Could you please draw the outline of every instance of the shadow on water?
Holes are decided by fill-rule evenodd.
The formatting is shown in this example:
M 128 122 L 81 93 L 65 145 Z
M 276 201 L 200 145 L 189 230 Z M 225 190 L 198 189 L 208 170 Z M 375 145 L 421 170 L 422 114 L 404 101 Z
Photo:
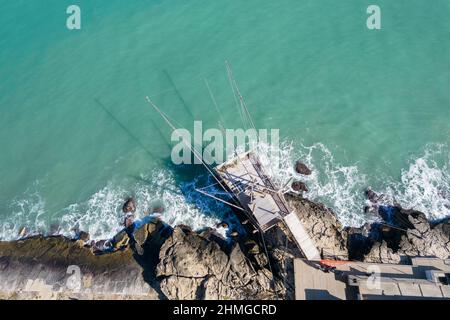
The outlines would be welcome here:
M 222 194 L 224 192 L 217 186 L 217 182 L 209 171 L 202 164 L 189 164 L 175 165 L 172 161 L 170 157 L 165 157 L 162 161 L 164 167 L 169 170 L 175 184 L 171 185 L 158 185 L 158 189 L 165 192 L 182 195 L 185 203 L 192 205 L 205 215 L 209 216 L 214 215 L 218 218 L 227 220 L 233 212 L 228 206 L 217 200 L 208 197 L 195 190 L 207 187 L 210 187 L 204 190 L 226 201 L 230 201 L 229 197 Z M 145 186 L 154 186 L 155 182 L 150 177 L 140 176 L 131 176 L 132 179 Z
M 148 156 L 155 160 L 161 161 L 160 157 L 156 155 L 145 146 L 138 137 L 125 126 L 98 98 L 94 98 L 94 100 L 99 107 L 122 129 L 134 142 L 146 152 Z M 152 123 L 155 127 L 156 129 L 156 125 L 152 122 Z M 162 135 L 160 131 L 158 129 L 158 132 Z
M 181 94 L 173 80 L 167 70 L 163 70 L 164 75 L 166 76 L 169 81 L 171 86 L 172 86 L 175 93 L 192 120 L 194 120 L 195 119 L 193 114 L 186 101 Z

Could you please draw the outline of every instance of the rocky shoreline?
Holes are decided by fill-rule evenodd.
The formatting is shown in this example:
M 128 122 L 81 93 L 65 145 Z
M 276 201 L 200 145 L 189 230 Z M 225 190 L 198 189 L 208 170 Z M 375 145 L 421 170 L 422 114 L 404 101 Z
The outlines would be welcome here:
M 59 236 L 46 237 L 38 236 L 10 242 L 0 242 L 0 298 L 13 299 L 191 299 L 294 299 L 293 259 L 301 255 L 283 224 L 266 232 L 264 238 L 243 236 L 226 241 L 212 229 L 206 229 L 199 232 L 192 231 L 187 225 L 171 228 L 154 215 L 139 222 L 130 222 L 128 214 L 124 230 L 108 241 L 90 242 L 86 233 L 74 240 Z M 433 256 L 444 258 L 450 257 L 450 223 L 449 219 L 431 224 L 423 213 L 394 206 L 379 204 L 375 195 L 367 192 L 372 205 L 366 210 L 374 210 L 380 217 L 380 222 L 365 225 L 359 228 L 344 228 L 332 211 L 323 205 L 306 199 L 299 194 L 289 193 L 284 196 L 299 217 L 324 258 L 382 263 L 408 263 L 408 257 L 419 256 Z M 78 266 L 80 270 L 80 284 L 74 289 L 67 286 L 68 266 Z M 263 247 L 262 242 L 267 246 L 267 254 Z

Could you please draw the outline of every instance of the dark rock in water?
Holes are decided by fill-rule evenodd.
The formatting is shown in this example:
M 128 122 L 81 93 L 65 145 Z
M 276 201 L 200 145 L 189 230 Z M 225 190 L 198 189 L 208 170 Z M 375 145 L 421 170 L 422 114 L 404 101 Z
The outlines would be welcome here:
M 312 171 L 302 162 L 301 161 L 297 161 L 295 164 L 295 171 L 300 174 L 307 175 L 311 175 Z
M 304 182 L 296 181 L 294 182 L 293 182 L 291 186 L 294 191 L 298 192 L 302 191 L 303 192 L 307 192 L 309 191 L 305 183 Z
M 134 222 L 135 216 L 132 214 L 128 213 L 125 217 L 124 220 L 124 224 L 125 228 L 128 228 L 132 226 Z
M 78 240 L 81 240 L 86 242 L 90 240 L 90 236 L 89 233 L 83 231 L 79 231 L 81 232 L 78 232 L 77 237 Z
M 374 206 L 370 206 L 366 205 L 363 210 L 365 214 L 366 212 L 366 214 L 369 213 L 373 213 L 377 211 L 375 209 Z
M 379 197 L 374 191 L 369 188 L 365 191 L 365 193 L 366 197 L 373 203 L 379 202 L 378 201 Z
M 134 213 L 136 211 L 136 207 L 134 199 L 130 197 L 130 198 L 127 199 L 123 206 L 123 212 L 126 213 Z

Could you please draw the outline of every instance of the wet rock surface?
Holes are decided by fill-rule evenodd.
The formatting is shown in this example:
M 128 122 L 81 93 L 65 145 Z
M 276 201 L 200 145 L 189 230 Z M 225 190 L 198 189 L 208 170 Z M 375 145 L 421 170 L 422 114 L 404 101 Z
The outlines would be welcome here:
M 309 190 L 307 186 L 304 182 L 298 181 L 294 181 L 291 186 L 292 190 L 293 190 L 297 192 L 308 192 Z
M 304 163 L 302 161 L 298 160 L 295 164 L 295 171 L 300 174 L 307 175 L 311 175 L 312 173 L 311 169 Z

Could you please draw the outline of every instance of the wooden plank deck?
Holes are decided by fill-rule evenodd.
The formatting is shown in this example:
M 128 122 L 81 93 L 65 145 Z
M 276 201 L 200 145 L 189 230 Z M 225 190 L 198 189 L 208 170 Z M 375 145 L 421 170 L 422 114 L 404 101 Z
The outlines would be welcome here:
M 236 157 L 216 167 L 216 171 L 228 188 L 232 191 L 242 207 L 244 209 L 252 213 L 264 233 L 265 232 L 283 220 L 291 232 L 299 248 L 308 260 L 320 260 L 320 254 L 315 245 L 295 213 L 292 213 L 288 205 L 271 181 L 269 177 L 265 174 L 257 155 L 252 152 L 247 152 Z

